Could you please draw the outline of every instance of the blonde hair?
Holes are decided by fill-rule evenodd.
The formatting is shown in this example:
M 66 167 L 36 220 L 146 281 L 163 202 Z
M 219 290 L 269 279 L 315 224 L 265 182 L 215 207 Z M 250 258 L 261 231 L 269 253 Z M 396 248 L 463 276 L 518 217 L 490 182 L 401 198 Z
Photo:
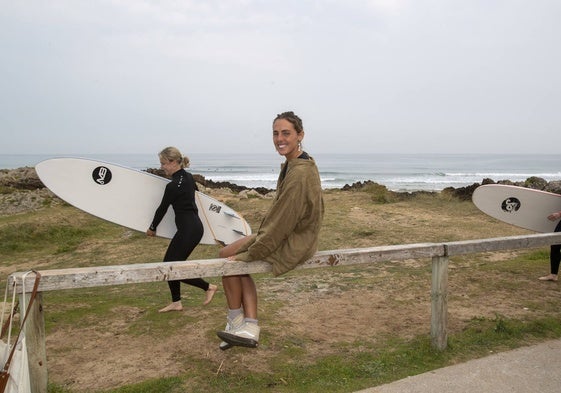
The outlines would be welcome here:
M 188 168 L 190 164 L 190 160 L 187 156 L 183 156 L 181 152 L 177 148 L 169 146 L 165 148 L 158 154 L 160 158 L 165 160 L 178 162 L 182 168 Z

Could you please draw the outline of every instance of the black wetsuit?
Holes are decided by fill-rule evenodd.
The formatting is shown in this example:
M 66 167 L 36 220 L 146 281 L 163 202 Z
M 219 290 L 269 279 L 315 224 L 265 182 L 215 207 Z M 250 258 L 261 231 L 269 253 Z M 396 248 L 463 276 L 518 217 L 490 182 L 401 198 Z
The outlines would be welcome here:
M 177 227 L 177 231 L 170 243 L 164 257 L 164 262 L 169 261 L 179 261 L 186 260 L 202 238 L 204 230 L 202 223 L 198 215 L 198 211 L 195 202 L 195 195 L 196 185 L 192 175 L 183 169 L 172 174 L 172 181 L 166 185 L 165 191 L 161 203 L 157 209 L 150 228 L 154 232 L 165 215 L 170 205 L 173 207 L 175 214 L 175 222 Z M 190 279 L 171 281 L 167 281 L 171 292 L 173 302 L 181 300 L 180 287 L 180 282 L 192 285 L 207 291 L 209 287 L 209 283 L 199 277 L 195 279 Z
M 551 274 L 553 274 L 557 275 L 559 271 L 559 268 L 561 260 L 561 247 L 560 243 L 555 245 L 551 245 L 550 248 L 550 270 Z M 561 232 L 561 220 L 557 225 L 555 229 L 555 232 Z

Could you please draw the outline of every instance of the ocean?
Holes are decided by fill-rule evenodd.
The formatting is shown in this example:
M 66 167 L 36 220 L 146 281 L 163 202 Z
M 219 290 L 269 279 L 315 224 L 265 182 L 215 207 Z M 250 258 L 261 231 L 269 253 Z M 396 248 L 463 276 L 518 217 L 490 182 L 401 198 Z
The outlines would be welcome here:
M 496 181 L 503 180 L 522 181 L 532 176 L 542 177 L 548 181 L 561 180 L 561 155 L 510 154 L 321 154 L 314 154 L 314 158 L 318 165 L 324 189 L 337 188 L 360 181 L 370 180 L 383 185 L 393 191 L 439 191 L 447 187 L 462 187 L 481 182 L 485 178 L 490 178 Z M 263 187 L 274 189 L 283 157 L 272 154 L 190 154 L 191 165 L 190 171 L 215 181 L 224 181 L 248 187 Z M 93 158 L 142 170 L 159 167 L 158 157 L 153 154 L 89 154 L 67 156 Z M 26 166 L 32 166 L 45 159 L 57 156 L 44 154 L 26 155 L 0 154 L 0 169 L 11 169 Z

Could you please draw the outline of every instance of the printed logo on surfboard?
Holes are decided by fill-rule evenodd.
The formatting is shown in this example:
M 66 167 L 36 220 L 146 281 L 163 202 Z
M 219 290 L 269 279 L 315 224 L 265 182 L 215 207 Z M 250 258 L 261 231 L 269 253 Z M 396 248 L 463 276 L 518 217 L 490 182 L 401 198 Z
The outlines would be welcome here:
M 521 206 L 521 204 L 520 200 L 514 197 L 509 197 L 502 202 L 501 207 L 503 211 L 509 213 L 513 213 L 519 210 Z
M 220 213 L 221 209 L 221 206 L 211 203 L 208 209 L 208 210 L 216 213 Z
M 95 168 L 92 173 L 92 177 L 95 182 L 100 185 L 104 185 L 108 184 L 111 180 L 112 179 L 112 175 L 111 170 L 104 166 L 100 166 L 96 168 Z

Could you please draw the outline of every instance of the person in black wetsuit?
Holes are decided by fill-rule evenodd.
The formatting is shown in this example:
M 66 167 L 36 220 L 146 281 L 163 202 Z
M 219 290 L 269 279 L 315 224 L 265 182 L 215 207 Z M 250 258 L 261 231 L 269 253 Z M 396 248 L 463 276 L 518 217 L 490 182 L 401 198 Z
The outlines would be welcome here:
M 175 213 L 175 222 L 177 230 L 169 245 L 164 257 L 164 262 L 186 260 L 202 238 L 204 229 L 198 213 L 195 201 L 196 184 L 192 175 L 183 169 L 189 166 L 189 159 L 183 156 L 176 147 L 167 147 L 159 153 L 161 168 L 167 176 L 171 177 L 171 182 L 167 184 L 164 193 L 161 203 L 156 210 L 153 221 L 146 233 L 149 236 L 155 236 L 157 228 L 171 204 Z M 203 289 L 206 294 L 204 305 L 209 304 L 217 290 L 217 286 L 210 284 L 201 278 L 167 281 L 171 292 L 172 300 L 171 304 L 159 310 L 159 312 L 182 311 L 180 284 L 181 282 Z
M 561 261 L 561 244 L 550 245 L 550 274 L 539 278 L 539 280 L 544 281 L 558 281 L 558 274 Z M 548 217 L 549 221 L 553 221 L 561 219 L 561 211 L 551 213 Z M 559 221 L 554 231 L 555 232 L 561 232 L 561 221 Z

